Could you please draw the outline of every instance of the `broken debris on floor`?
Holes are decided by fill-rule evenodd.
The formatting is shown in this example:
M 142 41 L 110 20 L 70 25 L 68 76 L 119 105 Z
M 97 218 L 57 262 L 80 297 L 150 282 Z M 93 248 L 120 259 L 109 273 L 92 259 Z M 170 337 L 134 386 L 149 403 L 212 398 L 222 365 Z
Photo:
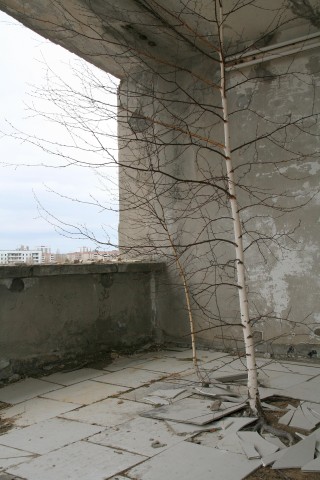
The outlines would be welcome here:
M 81 369 L 71 374 L 58 373 L 38 379 L 28 379 L 0 389 L 0 401 L 11 404 L 1 412 L 6 421 L 12 422 L 13 429 L 0 436 L 0 475 L 27 480 L 66 478 L 70 480 L 103 480 L 107 479 L 158 480 L 165 478 L 172 480 L 209 480 L 217 471 L 224 480 L 241 480 L 260 467 L 270 466 L 274 469 L 298 468 L 305 472 L 320 472 L 320 395 L 319 384 L 320 370 L 314 365 L 258 360 L 264 411 L 277 415 L 279 428 L 288 426 L 299 434 L 300 440 L 293 445 L 286 444 L 273 433 L 253 431 L 258 419 L 247 416 L 247 402 L 243 361 L 223 352 L 199 351 L 200 364 L 208 383 L 205 387 L 192 369 L 190 351 L 181 349 L 159 352 L 147 352 L 131 357 L 120 358 L 105 369 Z M 275 396 L 299 399 L 280 407 L 270 404 L 268 399 Z

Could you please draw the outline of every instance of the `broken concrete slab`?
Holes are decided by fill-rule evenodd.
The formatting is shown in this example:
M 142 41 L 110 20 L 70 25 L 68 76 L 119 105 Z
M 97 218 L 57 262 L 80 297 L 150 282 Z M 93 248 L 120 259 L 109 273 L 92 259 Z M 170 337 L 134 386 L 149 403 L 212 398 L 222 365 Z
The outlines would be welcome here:
M 239 437 L 243 444 L 249 445 L 253 445 L 261 457 L 269 455 L 279 450 L 279 447 L 269 442 L 262 437 L 259 433 L 246 431 L 244 432 L 238 431 L 237 436 Z
M 2 419 L 12 419 L 15 426 L 25 427 L 41 421 L 46 420 L 75 409 L 82 406 L 74 403 L 60 402 L 54 400 L 43 398 L 34 398 L 34 399 L 23 402 L 3 410 L 1 410 L 1 415 Z
M 287 408 L 280 408 L 273 405 L 269 404 L 265 402 L 261 402 L 261 405 L 264 409 L 277 412 L 282 412 L 287 410 Z
M 209 401 L 190 397 L 178 401 L 168 406 L 164 406 L 151 410 L 142 415 L 150 418 L 168 420 L 178 422 L 189 423 L 197 425 L 204 425 L 241 409 L 246 405 L 244 403 L 238 404 L 231 404 L 228 402 L 223 402 L 221 405 L 221 409 L 217 411 L 211 411 L 210 407 L 213 401 Z
M 124 450 L 146 456 L 151 457 L 165 450 L 182 441 L 182 437 L 175 434 L 168 428 L 165 422 L 140 417 L 116 427 L 110 428 L 99 434 L 90 437 L 89 441 L 101 445 Z
M 227 480 L 241 480 L 259 467 L 261 463 L 255 460 L 250 461 L 243 455 L 233 454 L 187 442 L 182 442 L 129 470 L 126 474 L 129 478 L 137 480 L 161 480 L 165 479 L 176 480 L 207 480 L 210 478 L 215 478 L 218 471 L 220 479 Z
M 60 417 L 67 419 L 97 425 L 108 427 L 119 425 L 133 419 L 136 416 L 151 409 L 152 407 L 142 403 L 132 401 L 128 401 L 116 398 L 109 398 L 64 414 Z
M 154 382 L 147 386 L 143 386 L 119 395 L 119 398 L 140 402 L 149 403 L 149 402 L 144 400 L 146 397 L 154 395 L 152 394 L 158 390 L 177 390 L 182 393 L 172 398 L 172 401 L 176 401 L 178 399 L 186 398 L 192 394 L 191 388 L 188 389 L 180 384 L 176 385 L 170 382 L 160 381 L 158 382 Z M 181 392 L 183 388 L 184 392 Z
M 10 404 L 14 405 L 22 402 L 36 397 L 62 388 L 62 386 L 36 379 L 31 378 L 27 378 L 11 385 L 4 387 L 0 390 L 0 401 Z
M 315 428 L 320 422 L 320 417 L 317 417 L 307 410 L 307 408 L 302 405 L 301 406 L 296 408 L 293 415 L 291 420 L 290 421 L 289 426 L 295 428 L 302 429 L 309 432 Z
M 221 437 L 216 446 L 217 449 L 222 450 L 236 454 L 242 455 L 245 454 L 242 447 L 242 443 L 239 438 L 237 434 L 238 433 L 231 433 Z
M 196 434 L 200 432 L 209 431 L 215 428 L 215 421 L 214 423 L 201 426 L 194 425 L 192 424 L 182 423 L 165 420 L 164 419 L 164 423 L 168 426 L 169 430 L 176 434 L 181 436 L 186 437 L 190 435 Z
M 172 388 L 167 390 L 163 389 L 156 390 L 148 395 L 142 398 L 143 402 L 154 405 L 170 405 L 173 401 L 177 401 L 178 399 L 185 398 L 191 395 L 185 388 L 172 389 Z
M 96 369 L 88 368 L 82 368 L 82 369 L 70 371 L 71 372 L 60 372 L 52 374 L 51 375 L 42 377 L 41 380 L 65 386 L 67 386 L 97 377 L 105 374 L 105 371 Z
M 241 446 L 244 453 L 249 460 L 258 459 L 262 458 L 256 449 L 252 444 L 244 442 L 241 441 Z
M 320 457 L 317 457 L 309 462 L 303 466 L 301 470 L 304 472 L 320 472 Z
M 267 433 L 266 433 L 262 435 L 263 438 L 270 443 L 272 443 L 277 446 L 281 449 L 287 448 L 285 444 L 277 437 L 271 434 Z
M 166 421 L 166 423 L 175 434 L 182 435 L 195 434 L 201 432 L 205 432 L 196 436 L 203 446 L 216 447 L 216 445 L 223 436 L 230 433 L 234 433 L 253 422 L 257 420 L 257 418 L 249 417 L 234 417 L 228 416 L 209 424 L 201 426 L 198 426 L 190 424 Z
M 117 450 L 84 441 L 81 441 L 21 464 L 8 470 L 8 473 L 20 476 L 27 480 L 55 480 L 59 479 L 78 480 L 103 480 L 123 471 L 137 464 L 146 459 L 145 457 L 127 452 Z
M 78 422 L 72 422 L 64 419 L 54 418 L 20 429 L 14 429 L 0 437 L 1 444 L 7 446 L 26 451 L 31 453 L 44 454 L 61 447 L 88 437 L 100 432 L 105 427 L 90 425 Z
M 276 452 L 261 458 L 261 462 L 264 467 L 271 465 L 281 458 L 284 453 L 284 451 L 283 450 L 279 450 Z
M 247 395 L 241 395 L 234 393 L 231 389 L 224 385 L 222 386 L 216 384 L 216 385 L 204 388 L 205 387 L 196 387 L 193 389 L 195 394 L 205 397 L 219 398 L 225 401 L 236 403 L 242 402 L 247 400 Z
M 291 408 L 286 414 L 279 418 L 278 423 L 282 425 L 289 425 L 292 418 L 295 412 L 295 409 L 293 408 Z
M 272 469 L 298 468 L 302 467 L 312 460 L 313 460 L 314 456 L 316 440 L 316 435 L 311 435 L 303 440 L 292 446 L 286 449 L 280 459 L 277 460 L 273 465 Z
M 82 382 L 48 393 L 42 395 L 42 397 L 54 400 L 79 404 L 86 405 L 99 401 L 128 390 L 128 388 L 119 386 L 96 382 L 92 380 Z M 44 383 L 50 385 L 49 381 Z

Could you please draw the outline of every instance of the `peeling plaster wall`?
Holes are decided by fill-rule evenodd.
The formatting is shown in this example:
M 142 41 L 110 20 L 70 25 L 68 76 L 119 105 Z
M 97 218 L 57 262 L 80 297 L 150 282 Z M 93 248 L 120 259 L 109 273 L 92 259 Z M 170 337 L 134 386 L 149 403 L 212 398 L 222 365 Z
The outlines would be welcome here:
M 157 320 L 155 315 L 157 298 L 157 278 L 162 268 L 159 264 L 112 264 L 108 265 L 43 266 L 23 267 L 0 267 L 0 379 L 5 378 L 15 373 L 33 373 L 51 365 L 59 365 L 72 361 L 88 360 L 101 357 L 108 358 L 112 350 L 122 349 L 131 350 L 148 342 L 157 340 L 158 329 Z
M 320 353 L 319 254 L 319 185 L 320 164 L 318 155 L 320 150 L 319 123 L 308 117 L 320 110 L 320 78 L 319 49 L 245 69 L 241 72 L 231 72 L 228 78 L 230 88 L 229 103 L 231 115 L 231 142 L 233 147 L 251 140 L 255 134 L 261 137 L 287 118 L 298 122 L 299 128 L 290 127 L 234 153 L 235 166 L 253 162 L 255 167 L 236 170 L 242 178 L 239 199 L 241 206 L 248 205 L 248 197 L 244 194 L 246 187 L 264 189 L 279 196 L 270 200 L 275 209 L 263 209 L 260 205 L 243 210 L 242 216 L 248 230 L 255 230 L 266 241 L 250 247 L 246 253 L 248 285 L 251 301 L 251 316 L 264 315 L 263 319 L 254 323 L 254 334 L 257 340 L 257 350 L 284 355 L 292 345 L 296 354 L 305 355 L 313 349 Z M 164 71 L 159 77 L 153 76 L 148 80 L 141 76 L 129 85 L 123 82 L 120 91 L 121 102 L 126 104 L 132 112 L 138 107 L 143 115 L 150 116 L 155 110 L 157 123 L 172 124 L 173 113 L 189 119 L 193 129 L 208 137 L 223 141 L 221 123 L 213 120 L 209 113 L 197 116 L 197 103 L 218 105 L 219 97 L 208 88 L 202 86 L 184 73 L 171 75 Z M 206 161 L 212 164 L 216 161 L 214 153 L 199 154 L 197 146 L 183 146 L 183 136 L 178 137 L 174 132 L 155 126 L 161 141 L 166 138 L 169 145 L 153 156 L 146 147 L 148 124 L 143 133 L 133 129 L 128 115 L 119 114 L 120 155 L 124 163 L 147 165 L 157 161 L 167 173 L 184 178 L 200 179 L 197 166 Z M 204 318 L 198 308 L 194 309 L 199 341 L 218 348 L 242 348 L 238 303 L 234 289 L 224 286 L 215 298 L 202 297 L 202 301 L 211 315 L 223 320 L 215 322 Z M 162 329 L 166 338 L 187 340 L 189 329 L 184 297 L 172 256 L 153 252 L 170 266 L 167 278 L 162 277 L 163 302 L 159 308 Z M 137 252 L 145 239 L 151 239 L 156 228 L 140 208 L 133 213 L 124 207 L 120 223 L 120 240 L 123 245 L 137 245 Z M 186 268 L 189 274 L 191 288 L 196 289 L 198 285 L 217 282 L 213 269 L 203 274 L 203 269 L 208 267 L 210 253 L 207 247 L 199 245 L 194 250 Z M 174 231 L 181 243 L 191 243 L 203 226 L 200 218 L 188 218 L 187 211 L 184 219 L 178 218 Z M 177 206 L 190 201 L 180 185 L 171 190 L 171 205 L 167 197 L 165 201 L 169 219 L 174 219 Z M 137 186 L 135 174 L 122 167 L 120 175 L 122 185 L 131 184 L 131 194 Z M 234 257 L 231 247 L 217 245 L 214 252 L 222 262 Z M 152 86 L 158 96 L 151 106 L 150 94 L 143 91 L 143 85 Z M 182 92 L 178 98 L 170 94 L 170 82 L 179 85 Z M 128 188 L 121 192 L 121 205 L 126 208 L 128 200 Z M 213 202 L 210 206 L 210 214 L 213 220 L 218 213 Z M 207 75 L 218 81 L 219 73 L 205 71 Z M 230 223 L 225 223 L 225 231 L 231 236 Z M 241 85 L 244 76 L 253 80 Z M 278 242 L 267 241 L 275 234 Z M 251 241 L 247 235 L 244 240 L 247 247 Z M 187 91 L 193 102 L 185 100 Z M 131 238 L 125 237 L 128 230 Z

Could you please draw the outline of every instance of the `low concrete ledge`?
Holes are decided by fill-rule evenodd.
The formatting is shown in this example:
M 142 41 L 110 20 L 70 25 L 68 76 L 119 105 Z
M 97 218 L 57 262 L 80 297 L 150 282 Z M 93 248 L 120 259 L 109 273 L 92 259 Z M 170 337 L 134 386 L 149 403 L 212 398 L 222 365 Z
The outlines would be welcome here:
M 102 357 L 107 358 L 111 351 L 132 351 L 147 343 L 158 341 L 160 329 L 158 323 L 158 302 L 159 280 L 165 267 L 163 263 L 124 262 L 124 263 L 61 265 L 5 266 L 0 267 L 0 381 L 14 378 L 18 375 L 32 375 L 44 372 L 62 365 L 71 365 Z
M 100 274 L 111 273 L 138 273 L 161 272 L 165 270 L 165 263 L 149 262 L 120 262 L 118 263 L 107 263 L 101 264 L 97 263 L 87 264 L 62 264 L 54 265 L 50 264 L 36 265 L 1 266 L 0 267 L 0 279 L 11 278 L 42 277 L 49 276 L 72 275 Z

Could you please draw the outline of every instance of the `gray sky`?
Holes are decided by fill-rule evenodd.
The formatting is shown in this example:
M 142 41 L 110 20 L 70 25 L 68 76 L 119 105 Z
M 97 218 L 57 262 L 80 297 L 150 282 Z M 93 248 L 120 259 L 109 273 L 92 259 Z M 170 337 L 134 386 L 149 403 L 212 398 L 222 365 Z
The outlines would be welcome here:
M 62 195 L 77 198 L 83 201 L 92 200 L 92 196 L 105 205 L 117 209 L 117 167 L 99 169 L 96 173 L 92 169 L 75 166 L 64 168 L 55 168 L 63 162 L 56 157 L 48 154 L 39 148 L 28 143 L 0 134 L 0 172 L 1 178 L 0 201 L 0 249 L 13 249 L 22 244 L 34 247 L 41 245 L 51 246 L 53 252 L 77 250 L 81 246 L 96 247 L 90 240 L 79 240 L 67 238 L 56 233 L 53 225 L 42 217 L 49 217 L 44 211 L 39 215 L 36 198 L 50 214 L 68 224 L 85 226 L 90 230 L 102 241 L 109 235 L 115 243 L 117 238 L 118 215 L 103 208 L 97 208 L 63 198 L 49 191 L 54 190 Z M 0 112 L 0 131 L 8 134 L 13 131 L 10 123 L 16 129 L 52 141 L 58 139 L 63 143 L 70 143 L 70 135 L 61 127 L 33 114 L 26 106 L 35 103 L 36 109 L 42 110 L 47 107 L 40 101 L 31 97 L 32 92 L 43 85 L 45 81 L 47 68 L 44 63 L 69 83 L 76 82 L 68 65 L 72 62 L 77 61 L 75 56 L 43 39 L 0 12 L 0 60 L 1 64 L 0 89 L 1 108 Z M 75 150 L 74 155 L 81 161 L 86 160 L 104 162 L 102 157 L 97 158 Z M 112 132 L 116 131 L 116 120 L 109 120 L 107 128 Z M 102 82 L 108 82 L 108 76 L 93 69 Z M 109 138 L 107 146 L 116 151 L 116 141 Z M 116 103 L 116 98 L 110 97 L 107 103 Z M 51 168 L 38 166 L 42 164 L 51 165 Z M 101 174 L 106 178 L 102 183 Z M 31 167 L 24 164 L 38 165 Z

